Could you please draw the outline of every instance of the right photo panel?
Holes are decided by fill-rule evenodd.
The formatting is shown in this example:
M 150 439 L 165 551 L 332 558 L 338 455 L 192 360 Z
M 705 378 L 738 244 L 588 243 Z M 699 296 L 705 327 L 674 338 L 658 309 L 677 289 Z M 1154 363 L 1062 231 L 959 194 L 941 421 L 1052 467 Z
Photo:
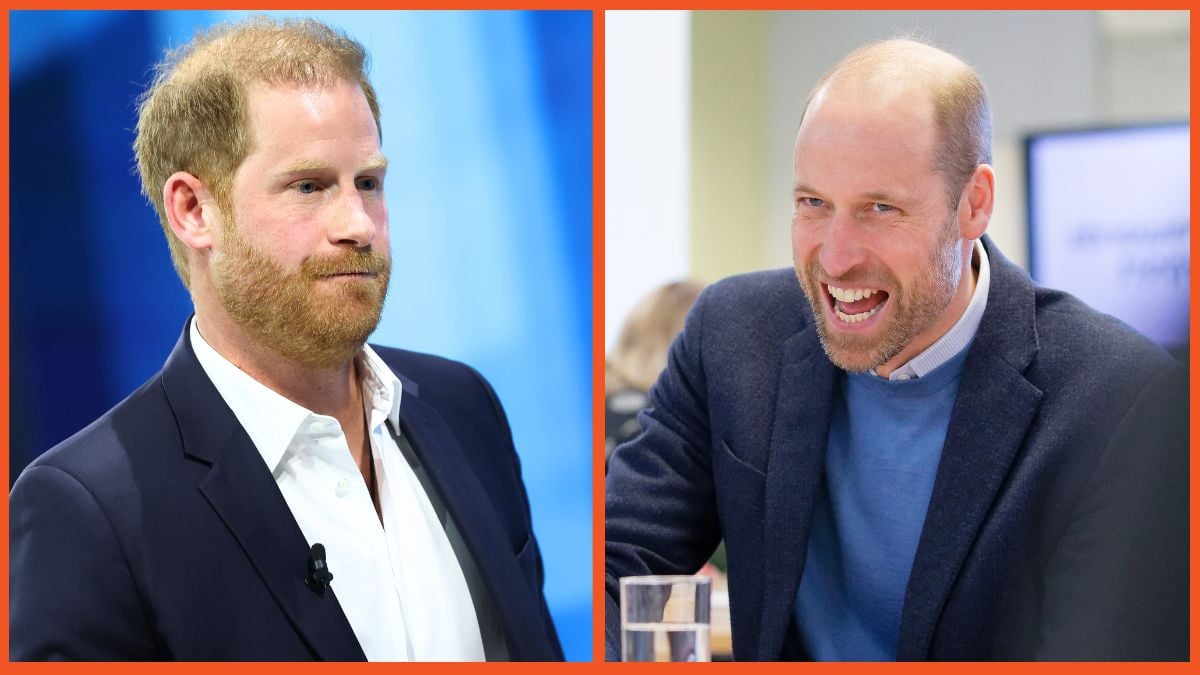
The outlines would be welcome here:
M 1190 16 L 1188 11 L 771 11 L 608 11 L 604 29 L 605 395 L 605 661 L 1180 661 L 1189 660 Z

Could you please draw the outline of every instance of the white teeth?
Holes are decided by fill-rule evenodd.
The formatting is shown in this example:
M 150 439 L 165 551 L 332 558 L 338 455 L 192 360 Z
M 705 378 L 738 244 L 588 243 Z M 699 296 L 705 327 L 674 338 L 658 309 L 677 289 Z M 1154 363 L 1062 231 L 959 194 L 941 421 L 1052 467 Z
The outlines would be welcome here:
M 841 288 L 830 285 L 826 285 L 828 291 L 833 298 L 840 302 L 854 302 L 875 295 L 880 290 L 865 288 Z M 834 308 L 836 316 L 844 323 L 852 324 L 867 320 L 876 313 L 883 304 L 880 304 L 868 311 L 852 314 L 846 314 L 835 306 Z
M 851 324 L 863 321 L 874 315 L 879 309 L 881 305 L 879 305 L 866 312 L 850 315 L 848 315 L 835 308 L 835 314 L 843 322 Z
M 828 292 L 836 299 L 842 302 L 851 302 L 870 297 L 879 292 L 877 289 L 867 289 L 863 288 L 853 289 L 845 289 L 827 285 Z

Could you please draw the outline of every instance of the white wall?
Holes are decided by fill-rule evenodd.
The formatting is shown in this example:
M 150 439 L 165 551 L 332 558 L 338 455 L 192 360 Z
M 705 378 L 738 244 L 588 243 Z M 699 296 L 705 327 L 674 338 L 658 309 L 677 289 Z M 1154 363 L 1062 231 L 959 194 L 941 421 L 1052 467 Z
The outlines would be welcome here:
M 689 103 L 689 20 L 687 11 L 608 11 L 605 17 L 605 332 L 606 352 L 614 343 L 621 324 L 634 304 L 657 286 L 684 277 L 688 267 Z

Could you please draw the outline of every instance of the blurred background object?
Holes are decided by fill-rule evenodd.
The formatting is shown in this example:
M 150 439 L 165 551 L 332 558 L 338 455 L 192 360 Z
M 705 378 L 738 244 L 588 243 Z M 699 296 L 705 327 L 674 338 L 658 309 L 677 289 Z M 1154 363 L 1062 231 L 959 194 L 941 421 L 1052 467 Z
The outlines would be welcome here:
M 276 16 L 314 16 L 344 30 L 367 47 L 382 112 L 383 150 L 391 162 L 386 186 L 393 252 L 392 288 L 373 342 L 461 359 L 480 370 L 496 389 L 506 409 L 519 454 L 546 570 L 545 590 L 568 660 L 591 660 L 591 574 L 592 18 L 591 12 L 321 12 L 268 12 Z M 173 270 L 157 216 L 140 194 L 132 154 L 136 101 L 164 49 L 185 43 L 198 28 L 248 14 L 222 11 L 128 12 L 10 12 L 11 330 L 10 485 L 27 462 L 98 417 L 158 370 L 178 338 L 192 304 Z
M 648 403 L 648 392 L 665 365 L 670 344 L 683 328 L 686 315 L 704 287 L 694 281 L 684 280 L 669 283 L 656 289 L 639 301 L 621 327 L 617 343 L 607 356 L 605 366 L 605 462 L 616 446 L 636 436 L 642 430 L 636 416 Z
M 620 445 L 638 435 L 641 430 L 638 414 L 649 405 L 649 391 L 666 365 L 670 345 L 682 330 L 688 313 L 704 288 L 700 283 L 686 279 L 668 283 L 653 290 L 636 304 L 621 327 L 616 344 L 606 357 L 605 380 L 605 470 L 612 452 Z M 723 540 L 709 561 L 697 573 L 712 578 L 711 653 L 713 660 L 728 660 L 732 653 L 725 552 Z
M 1118 317 L 1186 361 L 1189 342 L 1190 258 L 1190 125 L 1186 123 L 1122 125 L 1093 129 L 1032 133 L 1025 144 L 1029 230 L 1029 272 L 1038 283 L 1072 293 L 1096 309 Z

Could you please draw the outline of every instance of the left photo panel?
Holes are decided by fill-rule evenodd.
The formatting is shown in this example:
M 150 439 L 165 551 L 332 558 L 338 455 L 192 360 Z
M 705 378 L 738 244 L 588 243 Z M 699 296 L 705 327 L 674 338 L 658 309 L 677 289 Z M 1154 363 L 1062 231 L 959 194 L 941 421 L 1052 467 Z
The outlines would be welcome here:
M 10 279 L 9 660 L 370 661 L 591 661 L 592 653 L 593 15 L 583 11 L 108 12 L 10 11 Z

